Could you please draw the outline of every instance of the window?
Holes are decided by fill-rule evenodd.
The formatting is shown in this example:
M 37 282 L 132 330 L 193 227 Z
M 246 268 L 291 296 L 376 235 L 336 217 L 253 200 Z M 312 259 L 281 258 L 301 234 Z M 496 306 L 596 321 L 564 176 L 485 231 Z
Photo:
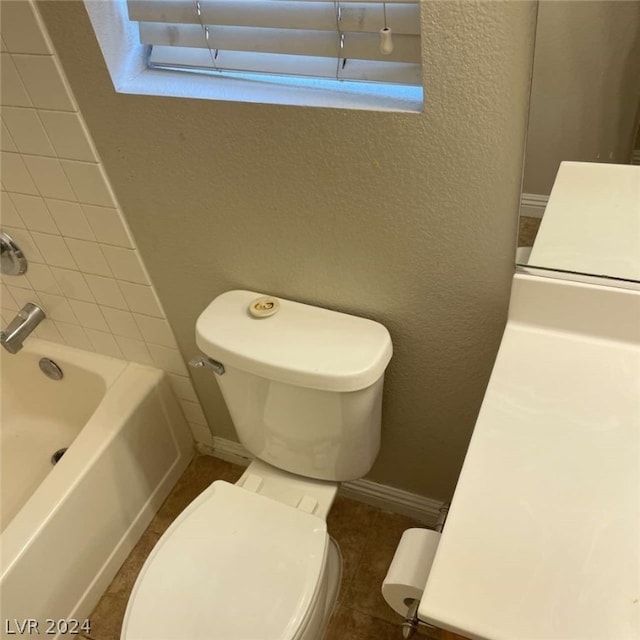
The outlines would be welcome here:
M 105 5 L 122 5 L 123 0 L 100 3 L 84 0 L 87 7 L 117 90 L 134 93 L 160 93 L 164 95 L 184 95 L 186 85 L 192 86 L 192 97 L 205 97 L 233 100 L 416 111 L 422 107 L 422 80 L 419 0 L 354 1 L 320 0 L 127 0 L 120 26 L 129 31 L 126 42 L 136 50 L 142 66 L 150 72 L 146 90 L 132 90 L 131 82 L 119 83 L 114 75 L 114 34 L 123 31 L 105 25 Z M 179 91 L 159 91 L 163 76 L 169 86 L 182 85 Z M 139 86 L 143 74 L 139 70 L 128 78 Z M 235 97 L 234 87 L 242 93 L 257 91 L 257 95 Z M 191 77 L 187 82 L 178 80 L 179 75 Z

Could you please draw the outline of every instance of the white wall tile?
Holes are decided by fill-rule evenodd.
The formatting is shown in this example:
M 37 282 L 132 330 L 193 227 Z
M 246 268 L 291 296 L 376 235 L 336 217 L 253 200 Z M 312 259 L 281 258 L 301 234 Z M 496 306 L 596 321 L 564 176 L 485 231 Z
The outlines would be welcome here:
M 4 229 L 20 247 L 27 259 L 29 263 L 36 262 L 41 263 L 45 261 L 33 239 L 32 235 L 27 230 L 11 227 L 5 225 Z
M 85 329 L 89 328 L 107 332 L 109 331 L 109 327 L 100 309 L 96 304 L 75 300 L 70 300 L 69 303 L 79 322 Z
M 86 302 L 94 302 L 94 298 L 82 273 L 78 271 L 55 267 L 51 267 L 51 271 L 63 292 L 65 296 L 69 298 Z
M 198 402 L 198 399 L 192 384 L 190 378 L 171 373 L 168 373 L 170 381 L 175 394 L 178 398 L 194 402 Z
M 90 340 L 96 352 L 122 359 L 123 355 L 113 335 L 109 333 L 91 329 L 85 329 L 86 333 Z
M 55 266 L 70 269 L 76 269 L 76 264 L 62 237 L 38 232 L 32 232 L 32 236 L 46 263 L 51 266 Z
M 5 310 L 18 311 L 19 307 L 6 284 L 0 282 L 0 307 Z
M 210 430 L 207 426 L 201 425 L 194 423 L 188 423 L 194 438 L 198 442 L 200 442 L 210 446 L 214 446 L 214 442 L 212 434 Z
M 8 285 L 8 288 L 13 298 L 19 309 L 20 309 L 26 304 L 30 302 L 42 306 L 42 303 L 38 294 L 31 289 L 26 289 L 14 286 Z
M 166 320 L 138 314 L 134 314 L 136 322 L 141 332 L 144 339 L 147 343 L 151 343 L 173 348 L 178 348 L 169 325 Z
M 131 361 L 146 365 L 152 365 L 154 364 L 147 347 L 143 341 L 119 336 L 115 336 L 116 341 L 125 357 Z
M 11 194 L 11 198 L 25 226 L 31 231 L 38 231 L 51 234 L 59 234 L 59 231 L 42 197 L 23 194 Z
M 97 240 L 102 243 L 129 248 L 135 247 L 118 210 L 113 208 L 82 204 L 82 207 Z
M 183 411 L 188 422 L 207 426 L 207 422 L 199 403 L 188 401 L 189 400 L 180 399 L 180 403 L 183 409 Z
M 2 151 L 0 161 L 0 176 L 5 190 L 12 192 L 28 194 L 39 195 L 38 190 L 20 154 Z
M 10 286 L 15 286 L 20 288 L 33 290 L 34 289 L 31 283 L 26 276 L 26 274 L 17 275 L 17 276 L 6 275 L 0 274 L 0 281 Z
M 79 203 L 47 198 L 45 200 L 48 208 L 61 234 L 66 237 L 87 240 L 95 240 L 95 237 L 86 219 L 83 211 Z
M 43 305 L 46 315 L 53 320 L 57 320 L 69 323 L 77 323 L 78 321 L 67 300 L 68 299 L 62 296 L 41 292 L 38 295 Z
M 13 203 L 8 192 L 2 191 L 0 194 L 0 220 L 3 226 L 8 226 L 20 228 L 24 228 L 24 224 L 18 213 L 18 212 Z
M 0 101 L 3 106 L 15 106 L 28 107 L 33 105 L 22 81 L 11 56 L 7 52 L 0 54 Z
M 12 58 L 17 70 L 34 106 L 38 108 L 45 109 L 68 111 L 76 111 L 75 106 L 60 74 L 55 60 L 52 56 L 30 55 L 19 55 L 13 54 Z
M 48 37 L 41 29 L 38 18 L 31 3 L 24 1 L 2 3 L 2 21 L 1 26 L 2 38 L 8 50 L 13 52 L 47 54 L 53 53 L 48 41 Z
M 108 277 L 112 275 L 106 260 L 98 243 L 82 240 L 67 238 L 66 243 L 80 270 L 84 273 L 106 276 Z
M 143 339 L 132 315 L 130 312 L 108 307 L 101 307 L 101 310 L 107 322 L 112 333 L 120 336 L 135 339 Z
M 41 339 L 60 343 L 64 343 L 64 339 L 60 333 L 54 321 L 48 318 L 46 318 L 40 323 L 34 331 L 35 336 Z
M 79 114 L 70 112 L 52 111 L 46 111 L 40 110 L 39 115 L 58 157 L 69 159 L 93 162 L 97 162 L 97 156 L 89 138 L 85 133 Z
M 115 207 L 116 204 L 99 165 L 92 163 L 82 162 L 70 160 L 61 160 L 62 165 L 67 176 L 76 194 L 78 200 L 83 203 L 92 204 L 107 207 Z
M 14 288 L 18 288 L 30 291 L 34 291 L 33 287 L 28 279 L 27 279 L 25 274 L 15 276 L 0 274 L 0 281 L 13 289 Z
M 166 317 L 163 312 L 154 290 L 151 286 L 119 281 L 119 286 L 124 296 L 130 310 L 142 314 L 160 318 Z
M 56 325 L 60 333 L 68 345 L 73 347 L 90 351 L 93 351 L 93 346 L 84 329 L 78 325 L 56 321 Z
M 7 127 L 3 121 L 1 122 L 0 137 L 0 151 L 18 152 L 17 147 L 13 140 Z
M 85 278 L 95 299 L 100 305 L 104 305 L 118 309 L 128 311 L 128 306 L 116 281 L 112 278 L 105 277 L 89 274 L 85 274 Z
M 41 292 L 59 295 L 62 295 L 63 293 L 50 268 L 44 264 L 33 263 L 29 265 L 26 277 L 36 291 Z
M 39 118 L 35 109 L 29 108 L 4 106 L 2 109 L 2 118 L 4 123 L 8 129 L 14 143 L 20 153 L 49 156 L 55 156 L 55 151 Z
M 168 372 L 184 375 L 188 375 L 186 367 L 180 353 L 177 349 L 172 349 L 158 345 L 148 344 L 148 348 L 155 365 Z
M 26 274 L 16 275 L 10 275 L 0 274 L 1 281 L 10 286 L 25 289 L 33 290 L 33 287 L 28 279 L 27 280 Z
M 22 157 L 33 180 L 40 194 L 46 197 L 65 200 L 75 200 L 75 194 L 61 167 L 60 163 L 57 159 L 38 156 L 24 155 Z
M 102 250 L 115 277 L 120 280 L 142 284 L 148 284 L 148 280 L 143 266 L 136 250 L 129 249 L 106 245 L 102 245 Z

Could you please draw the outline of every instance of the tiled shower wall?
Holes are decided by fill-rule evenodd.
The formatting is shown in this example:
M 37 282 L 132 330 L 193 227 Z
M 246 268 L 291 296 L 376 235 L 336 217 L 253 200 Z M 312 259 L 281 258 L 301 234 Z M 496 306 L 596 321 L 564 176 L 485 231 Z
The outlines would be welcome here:
M 4 324 L 28 301 L 40 304 L 48 316 L 36 331 L 37 337 L 143 364 L 154 365 L 168 372 L 196 440 L 211 445 L 212 437 L 169 324 L 155 292 L 43 24 L 31 0 L 1 0 L 0 27 L 2 37 L 0 98 L 2 123 L 1 142 L 1 227 L 19 244 L 30 264 L 24 276 L 2 276 L 1 310 Z

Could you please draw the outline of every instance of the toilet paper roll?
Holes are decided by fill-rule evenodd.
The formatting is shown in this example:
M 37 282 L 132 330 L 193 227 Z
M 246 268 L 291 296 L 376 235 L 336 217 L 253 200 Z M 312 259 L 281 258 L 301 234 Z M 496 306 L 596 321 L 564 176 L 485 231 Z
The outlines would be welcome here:
M 382 586 L 382 595 L 391 608 L 404 617 L 407 613 L 408 605 L 405 601 L 411 599 L 421 599 L 435 555 L 441 534 L 427 529 L 415 528 L 404 531 Z

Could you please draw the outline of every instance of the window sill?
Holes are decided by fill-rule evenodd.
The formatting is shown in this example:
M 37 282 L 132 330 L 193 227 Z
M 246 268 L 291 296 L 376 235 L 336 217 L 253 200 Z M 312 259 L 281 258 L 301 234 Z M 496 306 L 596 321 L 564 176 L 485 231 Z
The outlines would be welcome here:
M 115 88 L 119 93 L 185 98 L 299 106 L 418 113 L 423 110 L 423 91 L 421 87 L 409 87 L 350 82 L 336 83 L 324 80 L 283 78 L 243 74 L 211 74 L 151 69 L 146 66 L 145 48 L 139 44 L 137 27 L 128 20 L 126 0 L 111 0 L 107 2 L 84 1 Z

